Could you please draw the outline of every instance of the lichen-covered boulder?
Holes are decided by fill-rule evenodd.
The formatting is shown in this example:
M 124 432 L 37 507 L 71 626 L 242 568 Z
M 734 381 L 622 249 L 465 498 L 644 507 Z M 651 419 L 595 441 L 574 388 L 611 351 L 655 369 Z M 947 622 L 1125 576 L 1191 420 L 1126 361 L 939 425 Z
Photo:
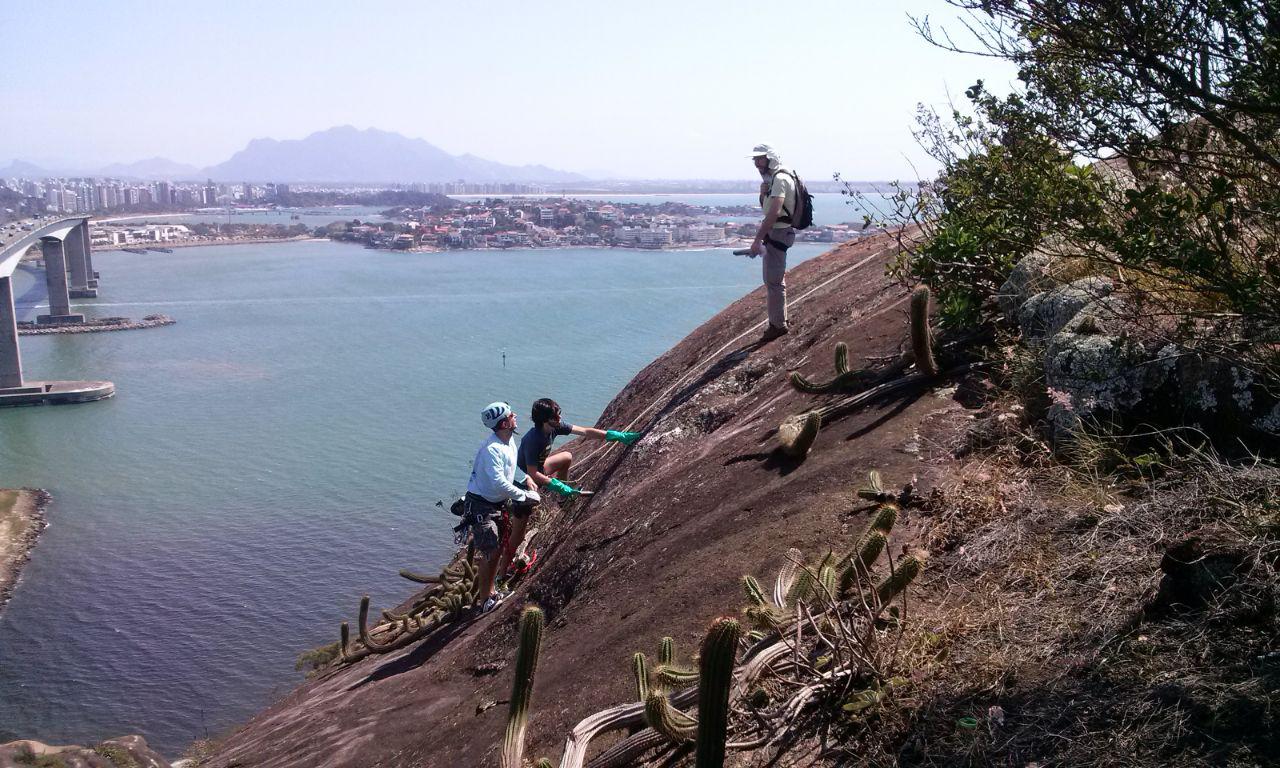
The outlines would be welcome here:
M 1142 347 L 1127 336 L 1061 332 L 1053 336 L 1045 350 L 1044 360 L 1046 381 L 1051 403 L 1048 415 L 1057 435 L 1076 433 L 1082 420 L 1102 412 L 1111 412 L 1132 407 L 1142 399 L 1146 374 L 1142 367 L 1147 357 Z
M 141 736 L 131 735 L 104 741 L 94 747 L 70 746 L 53 746 L 30 740 L 22 740 L 0 744 L 0 768 L 28 768 L 35 765 L 51 768 L 169 768 L 170 763 L 150 748 Z
M 1054 268 L 1058 262 L 1058 258 L 1039 252 L 1033 252 L 1019 261 L 999 290 L 996 297 L 1002 313 L 1011 321 L 1016 321 L 1017 312 L 1032 296 L 1051 290 L 1062 282 L 1053 277 Z
M 1062 330 L 1085 306 L 1110 296 L 1114 290 L 1112 281 L 1108 278 L 1095 276 L 1080 279 L 1045 292 L 1033 295 L 1017 310 L 1016 317 L 1025 339 L 1030 340 L 1047 339 Z

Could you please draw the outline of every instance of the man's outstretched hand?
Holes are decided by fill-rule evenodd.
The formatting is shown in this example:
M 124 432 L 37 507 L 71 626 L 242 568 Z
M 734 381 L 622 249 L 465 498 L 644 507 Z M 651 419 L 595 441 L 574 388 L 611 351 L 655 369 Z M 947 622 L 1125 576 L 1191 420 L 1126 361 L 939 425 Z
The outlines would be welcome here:
M 605 440 L 613 442 L 618 442 L 628 446 L 632 445 L 641 438 L 642 433 L 638 432 L 611 430 L 607 430 Z

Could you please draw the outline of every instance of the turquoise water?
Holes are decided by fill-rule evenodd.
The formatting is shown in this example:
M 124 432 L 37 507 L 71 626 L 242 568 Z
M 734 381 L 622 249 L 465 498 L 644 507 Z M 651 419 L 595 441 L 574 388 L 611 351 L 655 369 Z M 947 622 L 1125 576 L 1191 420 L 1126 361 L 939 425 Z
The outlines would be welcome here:
M 301 680 L 292 663 L 299 651 L 336 640 L 340 621 L 354 617 L 360 595 L 368 592 L 378 608 L 393 605 L 413 589 L 396 574 L 401 567 L 433 570 L 450 554 L 453 517 L 433 504 L 463 490 L 474 450 L 485 435 L 477 414 L 490 400 L 509 399 L 523 418 L 535 397 L 555 396 L 569 421 L 590 424 L 635 372 L 730 302 L 758 285 L 760 265 L 726 251 L 542 250 L 405 254 L 314 240 L 284 244 L 177 249 L 173 254 L 96 253 L 101 299 L 72 303 L 89 316 L 170 314 L 177 325 L 140 331 L 21 338 L 27 378 L 106 378 L 117 384 L 116 398 L 84 405 L 0 410 L 0 487 L 37 486 L 53 492 L 49 524 L 0 623 L 0 738 L 84 743 L 137 732 L 174 757 L 193 739 L 222 734 Z M 792 265 L 827 247 L 797 244 Z M 15 294 L 26 294 L 35 277 L 19 271 Z

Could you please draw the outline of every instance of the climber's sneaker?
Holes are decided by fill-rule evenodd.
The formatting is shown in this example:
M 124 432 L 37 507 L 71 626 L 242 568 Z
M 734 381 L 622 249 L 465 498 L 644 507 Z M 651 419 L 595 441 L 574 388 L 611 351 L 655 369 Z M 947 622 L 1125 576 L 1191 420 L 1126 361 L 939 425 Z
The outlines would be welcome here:
M 505 593 L 495 592 L 490 595 L 481 606 L 479 613 L 484 614 L 494 610 L 504 601 L 507 595 Z
M 781 327 L 770 324 L 760 338 L 760 343 L 766 343 L 788 334 L 789 330 L 787 327 Z

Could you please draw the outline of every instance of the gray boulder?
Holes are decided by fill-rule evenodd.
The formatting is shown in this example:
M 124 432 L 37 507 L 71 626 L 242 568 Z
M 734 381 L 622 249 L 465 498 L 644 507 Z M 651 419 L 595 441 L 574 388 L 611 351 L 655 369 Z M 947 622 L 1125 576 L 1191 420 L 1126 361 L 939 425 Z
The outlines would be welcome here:
M 1053 277 L 1053 271 L 1058 262 L 1058 258 L 1039 252 L 1033 252 L 1019 261 L 999 290 L 996 297 L 1001 311 L 1010 321 L 1015 321 L 1018 310 L 1033 296 L 1057 287 L 1061 282 Z
M 1018 308 L 1016 316 L 1025 340 L 1041 340 L 1049 338 L 1063 329 L 1087 305 L 1110 296 L 1114 290 L 1112 281 L 1108 278 L 1095 276 L 1080 279 L 1045 292 L 1033 295 Z

